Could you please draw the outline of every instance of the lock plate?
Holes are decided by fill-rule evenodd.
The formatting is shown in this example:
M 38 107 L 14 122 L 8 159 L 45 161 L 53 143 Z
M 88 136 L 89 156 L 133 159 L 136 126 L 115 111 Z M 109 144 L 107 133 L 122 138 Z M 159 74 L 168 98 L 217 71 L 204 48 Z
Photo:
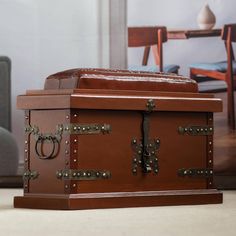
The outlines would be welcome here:
M 143 152 L 143 144 L 142 140 L 138 141 L 136 138 L 132 139 L 131 144 L 133 150 L 134 156 L 133 154 L 132 165 L 132 172 L 135 176 L 137 174 L 138 170 L 138 168 L 142 168 L 144 163 L 143 162 L 143 161 L 147 162 L 144 164 L 148 164 L 151 168 L 155 174 L 158 174 L 159 169 L 158 164 L 158 157 L 157 152 L 159 148 L 160 144 L 160 140 L 159 139 L 155 139 L 147 143 L 146 150 L 148 154 L 145 159 L 144 161 L 143 158 L 142 159 Z

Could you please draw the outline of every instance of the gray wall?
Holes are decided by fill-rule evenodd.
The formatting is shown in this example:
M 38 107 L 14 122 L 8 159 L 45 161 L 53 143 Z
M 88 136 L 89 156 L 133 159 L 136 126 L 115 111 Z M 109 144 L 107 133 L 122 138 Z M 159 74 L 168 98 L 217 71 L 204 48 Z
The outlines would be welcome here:
M 109 67 L 109 44 L 108 10 L 108 0 L 69 0 L 0 0 L 0 55 L 6 55 L 10 57 L 12 62 L 12 101 L 11 105 L 12 111 L 12 131 L 17 140 L 21 155 L 23 152 L 23 112 L 16 109 L 16 99 L 17 95 L 22 94 L 28 89 L 38 89 L 43 88 L 44 80 L 49 74 L 66 69 L 81 67 Z

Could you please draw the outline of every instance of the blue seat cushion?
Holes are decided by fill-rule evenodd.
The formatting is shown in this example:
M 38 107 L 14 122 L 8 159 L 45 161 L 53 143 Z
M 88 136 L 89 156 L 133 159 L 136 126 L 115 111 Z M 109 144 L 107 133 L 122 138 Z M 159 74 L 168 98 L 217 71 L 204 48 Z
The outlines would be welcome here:
M 222 62 L 210 63 L 198 63 L 190 64 L 189 67 L 192 68 L 207 70 L 222 72 L 226 72 L 227 70 L 227 62 L 225 61 L 220 61 Z M 236 74 L 236 61 L 233 61 L 233 73 Z
M 138 66 L 132 65 L 127 68 L 130 70 L 138 71 L 155 72 L 159 72 L 159 67 L 157 65 L 149 66 Z M 164 72 L 167 73 L 176 73 L 180 67 L 177 65 L 172 64 L 170 65 L 165 65 L 163 69 Z
M 198 86 L 199 92 L 219 92 L 226 91 L 227 89 L 227 85 L 225 81 L 217 80 L 211 80 L 213 81 L 209 81 L 198 83 Z

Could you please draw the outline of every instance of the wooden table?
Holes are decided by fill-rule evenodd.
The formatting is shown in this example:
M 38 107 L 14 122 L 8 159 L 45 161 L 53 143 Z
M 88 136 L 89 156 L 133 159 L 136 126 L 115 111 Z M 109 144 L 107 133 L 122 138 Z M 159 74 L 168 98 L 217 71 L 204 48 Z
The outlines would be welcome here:
M 221 34 L 221 29 L 202 30 L 187 30 L 189 29 L 185 30 L 184 29 L 180 30 L 169 30 L 168 33 L 168 39 L 187 39 L 191 38 L 208 37 L 219 37 Z

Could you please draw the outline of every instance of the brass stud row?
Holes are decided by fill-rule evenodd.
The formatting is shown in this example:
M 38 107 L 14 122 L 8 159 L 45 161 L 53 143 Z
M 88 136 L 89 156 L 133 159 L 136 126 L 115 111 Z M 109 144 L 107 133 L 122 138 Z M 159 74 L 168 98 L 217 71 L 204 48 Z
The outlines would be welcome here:
M 209 126 L 194 126 L 184 127 L 180 126 L 179 128 L 178 126 L 178 130 L 179 134 L 197 135 L 211 135 L 213 132 L 213 127 Z
M 85 171 L 75 170 L 66 170 L 62 171 L 57 171 L 56 175 L 58 179 L 73 180 L 92 180 L 100 178 L 105 179 L 109 178 L 111 177 L 111 173 L 108 171 L 99 171 L 89 170 Z

